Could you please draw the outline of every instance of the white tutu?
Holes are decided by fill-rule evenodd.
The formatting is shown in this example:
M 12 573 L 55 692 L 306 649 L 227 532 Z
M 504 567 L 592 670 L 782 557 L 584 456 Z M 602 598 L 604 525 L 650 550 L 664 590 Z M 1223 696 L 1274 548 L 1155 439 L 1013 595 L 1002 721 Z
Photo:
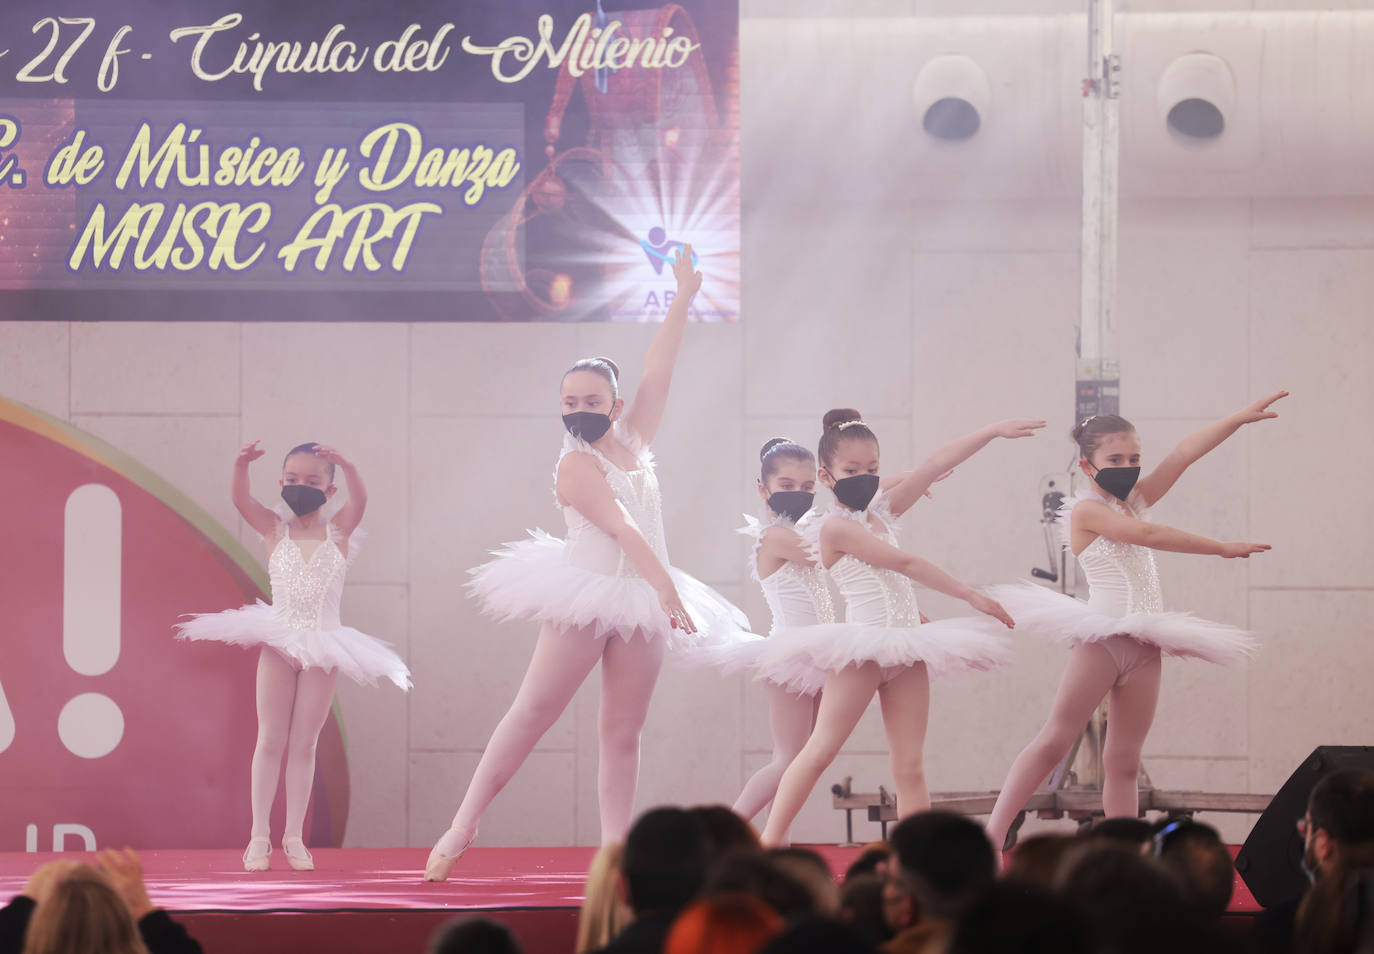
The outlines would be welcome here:
M 1125 635 L 1157 647 L 1166 655 L 1197 658 L 1220 664 L 1231 663 L 1253 654 L 1259 644 L 1252 634 L 1236 627 L 1211 621 L 1185 612 L 1143 612 L 1114 616 L 1091 610 L 1083 601 L 1029 582 L 990 588 L 990 595 L 1004 606 L 1015 621 L 1017 632 L 1027 632 L 1069 645 L 1099 641 L 1115 635 Z
M 766 675 L 761 669 L 762 655 L 768 643 L 774 638 L 750 633 L 736 642 L 694 647 L 681 654 L 680 661 L 690 667 L 712 668 L 727 676 L 742 672 L 754 679 L 781 686 L 794 693 L 812 696 L 822 689 L 827 674 L 825 670 L 812 666 L 797 666 L 789 668 L 785 675 L 777 673 Z
M 875 663 L 887 672 L 924 662 L 932 675 L 943 675 L 962 671 L 995 669 L 1009 661 L 1011 642 L 982 620 L 968 616 L 934 621 L 914 627 L 890 627 L 845 623 L 779 629 L 758 649 L 756 671 L 761 677 L 801 692 L 814 680 L 816 672 L 838 672 L 850 666 Z
M 304 668 L 335 670 L 361 684 L 375 685 L 379 677 L 385 677 L 403 689 L 409 689 L 411 684 L 407 666 L 398 654 L 385 642 L 353 628 L 343 626 L 329 631 L 312 631 L 293 628 L 280 618 L 271 605 L 259 602 L 213 614 L 195 614 L 189 621 L 177 624 L 178 638 L 197 641 L 215 641 L 246 648 L 264 646 L 275 650 Z
M 698 630 L 694 635 L 672 628 L 653 587 L 641 577 L 611 575 L 574 566 L 565 560 L 565 542 L 541 530 L 532 530 L 529 539 L 508 544 L 493 553 L 494 559 L 473 569 L 467 587 L 480 602 L 484 612 L 500 620 L 526 619 L 553 623 L 564 629 L 589 627 L 596 638 L 613 631 L 628 642 L 637 632 L 647 639 L 664 638 L 671 650 L 703 645 L 735 643 L 750 637 L 747 617 L 708 585 L 673 567 L 667 568 L 679 595 Z

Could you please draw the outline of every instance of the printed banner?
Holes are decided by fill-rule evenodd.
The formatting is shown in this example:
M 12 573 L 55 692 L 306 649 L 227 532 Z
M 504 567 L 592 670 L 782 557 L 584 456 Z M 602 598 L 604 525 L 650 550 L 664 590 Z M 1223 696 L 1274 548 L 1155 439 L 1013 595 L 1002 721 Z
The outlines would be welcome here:
M 164 4 L 146 0 L 54 9 L 42 2 L 10 3 L 0 10 L 0 319 L 658 321 L 673 298 L 672 260 L 690 242 L 705 281 L 692 309 L 697 320 L 739 320 L 738 3 L 734 0 L 615 10 L 599 2 L 463 2 L 287 4 L 258 0 L 227 8 L 201 0 Z

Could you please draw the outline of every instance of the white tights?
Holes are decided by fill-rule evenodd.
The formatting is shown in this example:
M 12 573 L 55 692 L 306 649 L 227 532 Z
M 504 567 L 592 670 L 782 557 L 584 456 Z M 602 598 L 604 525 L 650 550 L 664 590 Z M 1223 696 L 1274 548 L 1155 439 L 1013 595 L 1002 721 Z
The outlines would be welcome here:
M 924 663 L 906 668 L 885 682 L 882 669 L 872 662 L 830 673 L 825 681 L 813 733 L 783 774 L 761 840 L 769 846 L 787 844 L 790 827 L 825 770 L 831 765 L 876 693 L 880 701 L 899 810 L 905 815 L 928 808 L 930 801 L 924 773 L 923 750 L 929 711 L 929 679 Z
M 258 721 L 258 735 L 251 765 L 252 837 L 269 837 L 271 812 L 281 772 L 282 756 L 286 754 L 286 817 L 283 838 L 302 837 L 304 821 L 313 785 L 317 741 L 331 707 L 337 672 L 311 668 L 297 670 L 292 662 L 270 648 L 264 648 L 260 654 L 256 679 L 256 702 Z
M 640 758 L 640 737 L 665 651 L 664 641 L 635 635 L 627 641 L 614 632 L 599 638 L 584 630 L 562 630 L 547 622 L 542 627 L 527 672 L 508 711 L 494 730 L 451 826 L 463 834 L 449 832 L 439 841 L 440 852 L 454 854 L 475 831 L 485 809 L 516 773 L 539 740 L 563 712 L 598 660 L 602 666 L 602 686 L 599 716 L 598 790 L 602 844 L 624 840 L 632 819 Z
M 734 811 L 747 820 L 754 818 L 774 797 L 784 772 L 796 756 L 801 752 L 811 733 L 816 720 L 818 702 L 815 696 L 797 694 L 777 685 L 767 684 L 772 742 L 772 757 L 769 763 L 761 768 L 748 780 L 733 807 Z
M 1118 663 L 1105 646 L 1089 642 L 1073 648 L 1047 722 L 1013 763 L 986 827 L 990 840 L 1000 851 L 1014 818 L 1067 753 L 1105 695 L 1109 698 L 1109 722 L 1103 754 L 1103 808 L 1107 817 L 1138 816 L 1138 774 L 1144 742 L 1153 721 L 1160 689 L 1161 663 L 1157 651 L 1132 669 L 1128 678 L 1122 676 Z

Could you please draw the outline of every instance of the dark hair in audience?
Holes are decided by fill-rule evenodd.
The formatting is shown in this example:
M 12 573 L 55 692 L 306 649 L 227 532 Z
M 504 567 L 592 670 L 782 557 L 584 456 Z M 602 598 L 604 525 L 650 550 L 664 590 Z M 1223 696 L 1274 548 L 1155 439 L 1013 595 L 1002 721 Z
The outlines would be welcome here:
M 1097 954 L 1086 918 L 1075 904 L 1045 888 L 1029 884 L 1004 881 L 992 886 L 975 902 L 958 922 L 947 949 L 947 954 Z
M 1087 418 L 1073 428 L 1070 435 L 1077 445 L 1082 458 L 1090 459 L 1104 437 L 1110 434 L 1129 432 L 1134 430 L 1134 426 L 1126 419 L 1114 414 L 1102 414 Z
M 1078 836 L 1049 833 L 1043 833 L 1030 836 L 1018 842 L 1013 850 L 1008 854 L 1003 876 L 1005 880 L 1034 885 L 1047 890 L 1052 887 L 1065 857 L 1083 842 Z
M 1154 838 L 1154 854 L 1179 874 L 1183 881 L 1188 899 L 1196 911 L 1205 918 L 1220 918 L 1227 911 L 1233 890 L 1235 873 L 1230 853 L 1214 827 L 1184 818 L 1167 820 L 1161 824 Z
M 761 469 L 760 474 L 760 482 L 766 485 L 769 478 L 775 474 L 782 462 L 788 460 L 809 463 L 814 461 L 814 456 L 809 449 L 789 439 L 781 437 L 774 437 L 767 441 L 760 450 Z
M 629 904 L 637 916 L 652 913 L 675 914 L 697 894 L 703 883 L 709 862 L 709 841 L 698 818 L 682 808 L 663 807 L 651 810 L 640 816 L 627 835 L 621 865 Z
M 879 873 L 879 869 L 885 867 L 892 856 L 891 846 L 885 841 L 871 843 L 863 847 L 859 855 L 847 868 L 844 877 L 846 881 L 850 878 L 858 875 Z
M 840 888 L 840 908 L 838 920 L 851 928 L 871 945 L 877 946 L 893 937 L 884 913 L 884 878 L 874 873 L 861 873 L 847 877 Z
M 816 913 L 816 900 L 811 889 L 791 874 L 780 869 L 774 860 L 762 852 L 735 852 L 719 860 L 707 880 L 703 891 L 704 895 L 744 893 L 760 898 L 783 917 L 789 919 L 797 916 Z
M 782 917 L 760 899 L 742 893 L 732 893 L 700 899 L 687 906 L 675 920 L 662 946 L 662 954 L 754 954 L 761 946 L 782 931 L 784 924 Z
M 1364 954 L 1374 950 L 1374 773 L 1360 768 L 1336 771 L 1319 781 L 1310 795 L 1307 808 L 1311 832 L 1323 831 L 1334 844 L 1335 852 L 1319 869 L 1317 880 L 1300 905 L 1294 927 L 1294 949 L 1307 954 Z
M 1157 860 L 1146 856 L 1128 844 L 1099 839 L 1088 842 L 1066 858 L 1057 885 L 1059 892 L 1081 906 L 1094 930 L 1098 944 L 1117 954 L 1149 954 L 1190 950 L 1201 932 L 1201 922 L 1185 903 L 1181 879 Z
M 889 840 L 923 913 L 932 917 L 955 921 L 994 880 L 996 875 L 996 858 L 992 847 L 982 827 L 963 815 L 942 811 L 927 811 L 906 817 L 892 829 Z
M 758 836 L 748 822 L 731 809 L 723 805 L 702 805 L 687 809 L 700 823 L 707 840 L 712 862 L 733 851 L 763 850 Z
M 320 445 L 316 442 L 307 442 L 294 447 L 287 453 L 283 459 L 283 470 L 291 457 L 299 454 L 312 457 L 316 457 L 316 451 Z M 333 483 L 336 471 L 336 467 L 334 463 L 328 461 L 324 461 L 327 468 L 331 484 Z
M 430 942 L 429 954 L 523 954 L 523 949 L 510 929 L 502 923 L 483 917 L 464 917 L 450 921 L 437 930 Z
M 1309 796 L 1308 813 L 1313 829 L 1324 829 L 1337 843 L 1351 845 L 1374 841 L 1374 771 L 1363 769 L 1346 769 L 1331 773 L 1317 783 Z
M 776 869 L 790 875 L 808 889 L 813 899 L 813 910 L 832 916 L 839 908 L 839 892 L 832 872 L 827 862 L 816 852 L 810 849 L 798 847 L 770 848 L 767 853 Z
M 808 916 L 791 920 L 788 927 L 767 945 L 759 950 L 759 954 L 872 954 L 874 948 L 850 927 L 821 916 Z
M 1120 817 L 1102 819 L 1088 832 L 1089 838 L 1118 842 L 1131 845 L 1138 848 L 1151 842 L 1155 834 L 1155 827 L 1149 822 L 1139 818 Z
M 564 378 L 575 372 L 582 371 L 590 371 L 599 375 L 605 379 L 609 385 L 613 399 L 618 398 L 618 380 L 621 372 L 615 362 L 605 357 L 581 358 L 573 364 L 564 374 Z
M 877 443 L 877 438 L 875 434 L 862 419 L 860 412 L 852 408 L 839 408 L 828 411 L 823 418 L 823 430 L 818 449 L 818 457 L 822 465 L 829 466 L 841 441 L 852 439 L 869 439 Z

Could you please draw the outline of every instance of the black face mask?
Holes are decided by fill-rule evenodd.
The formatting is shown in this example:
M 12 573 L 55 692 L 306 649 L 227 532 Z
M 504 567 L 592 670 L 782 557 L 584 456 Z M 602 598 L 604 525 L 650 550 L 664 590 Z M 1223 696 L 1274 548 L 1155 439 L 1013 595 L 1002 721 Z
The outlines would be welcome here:
M 778 491 L 768 497 L 767 502 L 768 507 L 775 513 L 795 523 L 799 521 L 811 508 L 814 501 L 814 493 L 798 491 Z
M 304 516 L 317 510 L 325 504 L 327 498 L 324 492 L 317 488 L 302 484 L 285 485 L 281 492 L 281 497 L 297 516 Z
M 1141 469 L 1138 465 L 1133 467 L 1111 467 L 1098 469 L 1094 479 L 1100 488 L 1124 502 L 1137 482 Z
M 877 493 L 879 489 L 880 480 L 877 474 L 859 474 L 837 480 L 832 488 L 833 494 L 840 503 L 854 511 L 864 511 Z
M 610 415 L 591 412 L 580 411 L 565 414 L 561 417 L 566 429 L 575 437 L 588 443 L 593 443 L 603 437 L 611 427 Z

